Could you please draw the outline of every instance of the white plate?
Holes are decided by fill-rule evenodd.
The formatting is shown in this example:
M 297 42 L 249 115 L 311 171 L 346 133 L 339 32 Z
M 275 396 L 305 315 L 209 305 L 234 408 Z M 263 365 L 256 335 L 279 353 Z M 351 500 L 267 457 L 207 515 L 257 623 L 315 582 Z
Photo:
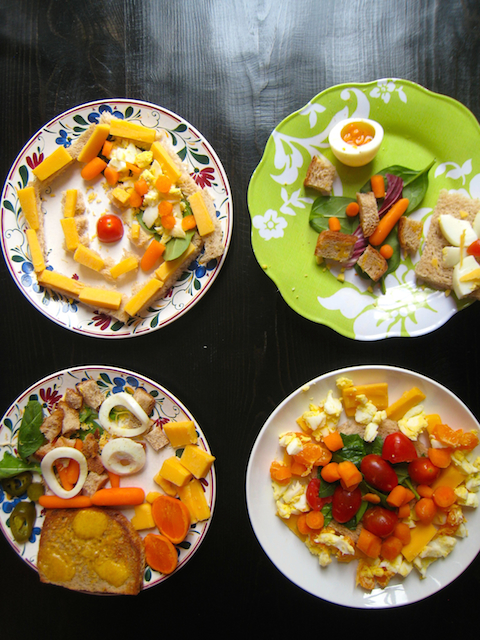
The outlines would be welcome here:
M 97 101 L 77 106 L 53 119 L 34 135 L 24 147 L 13 164 L 5 182 L 1 202 L 0 236 L 6 264 L 15 282 L 27 299 L 44 315 L 63 327 L 85 335 L 108 338 L 124 338 L 140 335 L 166 326 L 187 312 L 210 288 L 224 263 L 230 242 L 233 222 L 232 198 L 227 176 L 214 150 L 199 132 L 189 123 L 172 112 L 152 104 L 135 100 L 113 99 L 106 101 Z M 196 259 L 167 296 L 142 315 L 124 323 L 100 314 L 64 296 L 49 293 L 37 284 L 30 259 L 25 232 L 25 221 L 20 209 L 16 190 L 25 186 L 32 177 L 31 171 L 44 158 L 60 146 L 69 147 L 106 110 L 118 117 L 166 132 L 180 158 L 186 163 L 194 180 L 202 187 L 206 187 L 213 198 L 224 239 L 224 252 L 221 258 L 200 266 Z M 76 272 L 73 260 L 66 264 L 61 230 L 57 223 L 60 216 L 61 191 L 82 185 L 78 170 L 74 167 L 67 171 L 46 190 L 45 214 L 45 227 L 49 251 L 48 264 L 67 276 Z M 110 206 L 101 185 L 94 182 L 87 195 L 95 194 L 95 198 L 84 200 L 87 207 L 93 214 L 102 215 Z M 129 245 L 127 238 L 109 248 L 113 258 Z M 129 295 L 131 283 L 127 279 L 124 288 Z
M 156 397 L 156 404 L 152 418 L 163 423 L 173 420 L 193 420 L 199 437 L 197 445 L 211 454 L 206 438 L 192 415 L 182 403 L 158 383 L 136 373 L 123 369 L 93 365 L 85 367 L 78 367 L 57 372 L 46 377 L 33 385 L 21 394 L 4 415 L 0 428 L 0 444 L 3 457 L 7 451 L 15 455 L 17 434 L 26 404 L 32 397 L 42 403 L 45 416 L 52 411 L 67 389 L 86 379 L 101 380 L 103 389 L 108 393 L 114 393 L 125 390 L 134 391 L 137 386 L 141 387 Z M 35 570 L 41 528 L 44 517 L 41 509 L 37 504 L 37 518 L 33 534 L 29 542 L 19 545 L 13 538 L 8 522 L 9 516 L 18 499 L 8 499 L 0 484 L 0 529 L 15 552 Z M 192 525 L 186 539 L 177 548 L 179 555 L 178 565 L 174 573 L 184 566 L 197 550 L 204 539 L 212 519 L 216 496 L 216 480 L 214 464 L 203 482 L 206 498 L 212 513 L 209 520 Z M 142 487 L 146 493 L 160 490 L 153 480 L 164 459 L 173 455 L 174 451 L 170 445 L 158 452 L 147 445 L 147 463 L 141 472 L 132 477 L 132 485 Z M 144 589 L 154 586 L 166 580 L 169 576 L 161 574 L 146 567 L 144 578 Z M 132 507 L 121 510 L 129 519 L 135 514 Z M 148 533 L 159 533 L 156 529 L 138 532 L 143 537 Z M 121 480 L 121 486 L 127 486 L 128 479 Z
M 294 392 L 281 403 L 268 419 L 259 434 L 252 450 L 247 469 L 246 484 L 247 506 L 254 533 L 270 560 L 293 583 L 315 596 L 339 605 L 367 609 L 395 607 L 413 603 L 429 596 L 446 586 L 461 574 L 474 559 L 480 550 L 480 510 L 467 510 L 469 537 L 459 540 L 453 552 L 445 559 L 438 560 L 429 567 L 426 578 L 421 580 L 415 568 L 406 579 L 391 581 L 387 587 L 369 592 L 355 586 L 356 562 L 341 564 L 334 560 L 328 567 L 322 568 L 304 545 L 276 515 L 269 471 L 271 462 L 281 454 L 277 436 L 286 431 L 296 428 L 296 419 L 307 409 L 310 399 L 318 402 L 326 397 L 328 390 L 336 391 L 336 379 L 344 374 L 358 384 L 387 382 L 389 386 L 389 401 L 393 402 L 412 386 L 418 386 L 426 395 L 426 400 L 422 402 L 426 412 L 439 414 L 444 422 L 453 428 L 478 429 L 479 424 L 468 408 L 449 390 L 425 376 L 410 371 L 388 366 L 362 366 L 339 370 L 316 378 Z

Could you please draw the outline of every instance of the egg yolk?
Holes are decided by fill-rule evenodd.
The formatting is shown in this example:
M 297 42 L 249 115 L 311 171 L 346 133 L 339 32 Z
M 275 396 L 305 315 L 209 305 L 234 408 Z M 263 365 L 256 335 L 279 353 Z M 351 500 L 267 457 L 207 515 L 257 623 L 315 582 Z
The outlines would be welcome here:
M 342 139 L 347 143 L 353 146 L 361 146 L 373 140 L 375 133 L 373 128 L 369 125 L 365 123 L 357 122 L 359 123 L 350 123 L 342 130 L 341 135 Z

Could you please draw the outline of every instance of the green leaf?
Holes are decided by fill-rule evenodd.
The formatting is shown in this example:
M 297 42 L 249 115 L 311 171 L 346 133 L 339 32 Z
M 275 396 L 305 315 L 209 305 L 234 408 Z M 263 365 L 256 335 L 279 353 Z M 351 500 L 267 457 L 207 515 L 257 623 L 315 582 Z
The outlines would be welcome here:
M 333 518 L 332 513 L 332 504 L 331 502 L 326 504 L 322 507 L 321 512 L 324 516 L 324 527 L 325 527 L 330 523 Z
M 81 115 L 75 115 L 73 119 L 74 119 L 74 121 L 81 125 L 86 126 L 87 126 L 88 128 L 89 124 Z
M 181 123 L 173 130 L 176 132 L 181 133 L 186 131 L 187 129 L 187 125 L 183 124 L 185 123 Z
M 366 444 L 362 438 L 357 434 L 342 434 L 342 437 L 344 444 L 343 448 L 334 453 L 332 459 L 335 462 L 350 461 L 358 467 L 359 467 L 364 456 L 367 455 Z
M 40 472 L 40 464 L 27 462 L 14 456 L 10 453 L 6 452 L 3 458 L 0 462 L 0 479 L 9 478 L 13 477 L 25 471 L 35 471 Z
M 100 377 L 106 384 L 111 385 L 112 383 L 110 378 L 107 373 L 102 373 L 101 372 Z
M 43 419 L 43 409 L 41 404 L 36 400 L 30 400 L 26 405 L 18 434 L 18 452 L 20 457 L 25 460 L 31 455 L 36 452 L 39 447 L 45 442 L 45 438 L 40 429 Z
M 130 118 L 134 111 L 132 106 L 128 106 L 126 110 L 125 111 L 125 118 Z
M 337 217 L 340 222 L 342 232 L 348 234 L 352 234 L 358 225 L 358 219 L 347 216 L 345 210 L 348 204 L 355 201 L 354 199 L 342 196 L 320 196 L 314 202 L 312 206 L 309 218 L 310 226 L 318 233 L 328 229 L 328 222 L 330 217 Z
M 199 163 L 203 165 L 208 165 L 210 161 L 209 157 L 205 155 L 201 154 L 195 153 L 191 150 L 191 154 L 194 159 Z
M 21 263 L 25 261 L 25 260 L 22 256 L 16 255 L 15 255 L 11 258 L 13 262 Z
M 166 248 L 163 256 L 166 261 L 170 261 L 175 259 L 181 256 L 188 248 L 190 244 L 192 238 L 194 234 L 194 230 L 186 232 L 185 238 L 173 238 L 166 244 Z
M 25 188 L 28 182 L 28 170 L 26 166 L 25 165 L 21 165 L 19 169 L 19 173 L 21 177 L 23 186 Z
M 15 210 L 13 206 L 8 200 L 4 200 L 3 203 L 3 207 L 13 213 L 15 213 Z

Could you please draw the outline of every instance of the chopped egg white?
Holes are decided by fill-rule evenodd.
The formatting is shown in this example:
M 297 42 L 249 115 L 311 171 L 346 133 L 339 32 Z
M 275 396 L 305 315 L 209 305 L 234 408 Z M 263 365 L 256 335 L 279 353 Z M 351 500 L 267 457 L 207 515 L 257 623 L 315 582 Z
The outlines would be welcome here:
M 293 480 L 286 486 L 279 485 L 278 483 L 272 482 L 277 511 L 277 515 L 287 520 L 292 515 L 296 515 L 310 510 L 306 500 L 306 485 L 297 480 Z
M 403 418 L 398 421 L 399 430 L 412 440 L 416 441 L 421 433 L 425 430 L 428 425 L 425 412 L 422 405 L 418 405 L 407 411 Z
M 387 416 L 386 411 L 378 411 L 375 405 L 363 394 L 360 394 L 355 397 L 359 403 L 356 409 L 355 417 L 355 421 L 365 426 L 364 440 L 367 442 L 372 442 L 375 438 L 377 434 L 379 425 Z

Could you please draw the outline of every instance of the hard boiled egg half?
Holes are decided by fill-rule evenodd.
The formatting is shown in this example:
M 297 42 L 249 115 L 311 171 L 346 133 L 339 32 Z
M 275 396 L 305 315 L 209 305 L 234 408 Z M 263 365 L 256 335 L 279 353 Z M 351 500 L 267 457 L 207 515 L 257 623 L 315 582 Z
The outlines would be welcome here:
M 358 167 L 363 166 L 370 162 L 377 154 L 383 139 L 384 133 L 383 127 L 378 123 L 370 119 L 358 118 L 349 118 L 341 121 L 334 126 L 330 132 L 329 137 L 329 143 L 333 153 L 337 159 L 344 164 L 351 167 Z

